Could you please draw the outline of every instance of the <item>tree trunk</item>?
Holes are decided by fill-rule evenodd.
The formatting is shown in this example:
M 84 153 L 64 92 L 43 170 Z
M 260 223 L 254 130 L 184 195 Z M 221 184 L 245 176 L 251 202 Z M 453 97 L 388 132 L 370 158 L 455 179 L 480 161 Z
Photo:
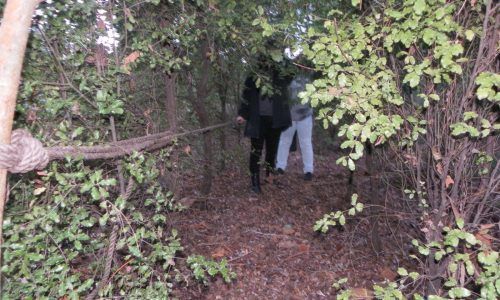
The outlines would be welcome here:
M 177 81 L 177 73 L 167 73 L 165 76 L 165 105 L 168 130 L 175 134 L 178 130 L 177 109 L 177 91 L 176 87 Z M 179 193 L 179 179 L 180 177 L 178 169 L 176 167 L 179 160 L 179 153 L 175 150 L 169 160 L 172 162 L 172 167 L 169 171 L 165 163 L 162 163 L 160 174 L 160 178 L 163 187 L 167 189 L 173 193 L 175 198 Z
M 226 108 L 227 98 L 227 91 L 224 85 L 227 81 L 223 80 L 218 86 L 219 91 L 220 103 L 220 117 L 221 123 L 225 123 L 227 120 L 227 112 Z M 224 170 L 226 167 L 225 163 L 226 143 L 226 132 L 225 128 L 221 128 L 219 132 L 220 150 L 221 153 L 220 157 L 219 170 Z
M 29 35 L 31 22 L 34 11 L 39 2 L 35 0 L 8 0 L 5 6 L 3 18 L 0 27 L 0 143 L 5 144 L 10 144 L 11 140 L 11 135 L 17 96 L 20 80 L 24 56 Z M 0 168 L 0 267 L 1 263 L 2 253 L 1 248 L 3 244 L 2 237 L 3 214 L 7 193 L 7 170 Z M 0 279 L 0 296 L 3 287 Z
M 201 127 L 208 127 L 210 122 L 209 115 L 206 106 L 206 100 L 208 96 L 208 83 L 210 68 L 210 63 L 206 54 L 208 50 L 208 45 L 206 40 L 201 48 L 201 57 L 203 61 L 200 71 L 201 76 L 196 86 L 193 85 L 193 80 L 190 80 L 191 84 L 191 95 L 190 99 Z M 213 135 L 211 131 L 203 132 L 203 154 L 204 158 L 203 167 L 203 182 L 201 188 L 202 194 L 206 195 L 210 192 L 213 178 L 212 168 L 213 156 L 213 149 L 212 145 Z
M 168 127 L 172 132 L 176 134 L 178 125 L 177 118 L 177 107 L 176 86 L 176 82 L 177 74 L 172 73 L 166 75 L 165 83 L 166 93 L 165 103 L 166 107 L 166 114 L 168 123 Z

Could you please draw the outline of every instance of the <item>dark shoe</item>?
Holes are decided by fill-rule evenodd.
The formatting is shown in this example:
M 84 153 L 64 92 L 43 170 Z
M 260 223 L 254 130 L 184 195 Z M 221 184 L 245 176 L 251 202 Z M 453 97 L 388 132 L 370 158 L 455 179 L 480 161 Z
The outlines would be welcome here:
M 260 177 L 258 173 L 251 175 L 251 181 L 252 187 L 251 185 L 251 190 L 256 193 L 259 194 L 261 193 L 260 181 Z
M 280 168 L 278 168 L 276 172 L 278 173 L 276 174 L 282 175 L 286 172 L 282 169 Z
M 304 180 L 307 181 L 311 181 L 313 176 L 314 175 L 310 172 L 308 172 L 304 174 Z

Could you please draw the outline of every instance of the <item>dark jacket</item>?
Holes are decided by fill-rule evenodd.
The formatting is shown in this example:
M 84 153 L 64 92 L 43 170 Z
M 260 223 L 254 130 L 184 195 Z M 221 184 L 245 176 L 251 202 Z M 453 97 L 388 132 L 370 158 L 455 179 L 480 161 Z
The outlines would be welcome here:
M 259 109 L 260 91 L 256 86 L 255 81 L 252 77 L 248 77 L 245 82 L 245 85 L 243 93 L 243 101 L 240 106 L 238 113 L 241 116 L 247 121 L 245 129 L 245 136 L 252 138 L 257 138 L 261 136 L 260 127 L 260 118 Z M 273 76 L 273 86 L 280 92 L 271 96 L 271 99 L 273 107 L 273 128 L 278 128 L 283 130 L 291 126 L 291 120 L 290 111 L 287 99 L 287 89 L 289 78 L 282 78 L 277 75 Z

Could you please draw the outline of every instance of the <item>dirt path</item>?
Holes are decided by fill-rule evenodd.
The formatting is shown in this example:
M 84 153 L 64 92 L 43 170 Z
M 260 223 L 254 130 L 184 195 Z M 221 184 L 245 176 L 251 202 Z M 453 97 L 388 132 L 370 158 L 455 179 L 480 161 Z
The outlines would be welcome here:
M 185 255 L 200 254 L 217 259 L 226 258 L 237 275 L 237 279 L 231 284 L 225 284 L 220 278 L 213 281 L 206 287 L 193 281 L 175 287 L 174 295 L 182 299 L 330 299 L 337 293 L 331 287 L 333 282 L 343 277 L 348 277 L 350 286 L 366 287 L 393 275 L 387 270 L 395 264 L 391 255 L 376 255 L 371 246 L 369 231 L 371 227 L 368 218 L 360 217 L 348 221 L 345 230 L 334 229 L 325 235 L 315 233 L 312 228 L 315 221 L 333 209 L 346 208 L 349 204 L 347 193 L 348 172 L 335 165 L 331 157 L 317 157 L 315 177 L 310 183 L 301 179 L 298 157 L 292 161 L 291 166 L 285 175 L 278 177 L 278 184 L 267 184 L 263 186 L 263 195 L 256 196 L 249 193 L 249 180 L 243 170 L 235 169 L 228 171 L 217 178 L 213 192 L 208 198 L 199 198 L 191 209 L 171 217 L 171 226 L 179 230 L 185 250 Z M 355 185 L 358 191 L 367 185 L 368 178 L 360 178 Z M 179 261 L 180 269 L 183 264 L 182 257 Z

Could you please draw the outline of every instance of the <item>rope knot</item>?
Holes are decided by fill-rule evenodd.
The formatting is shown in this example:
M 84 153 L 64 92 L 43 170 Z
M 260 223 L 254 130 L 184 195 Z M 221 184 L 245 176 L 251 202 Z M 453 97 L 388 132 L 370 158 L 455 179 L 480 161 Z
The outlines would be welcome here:
M 0 169 L 6 169 L 12 173 L 25 173 L 37 169 L 37 170 L 45 168 L 49 161 L 49 156 L 47 152 L 40 141 L 36 139 L 25 129 L 17 129 L 13 131 L 11 139 L 11 144 L 0 144 Z

